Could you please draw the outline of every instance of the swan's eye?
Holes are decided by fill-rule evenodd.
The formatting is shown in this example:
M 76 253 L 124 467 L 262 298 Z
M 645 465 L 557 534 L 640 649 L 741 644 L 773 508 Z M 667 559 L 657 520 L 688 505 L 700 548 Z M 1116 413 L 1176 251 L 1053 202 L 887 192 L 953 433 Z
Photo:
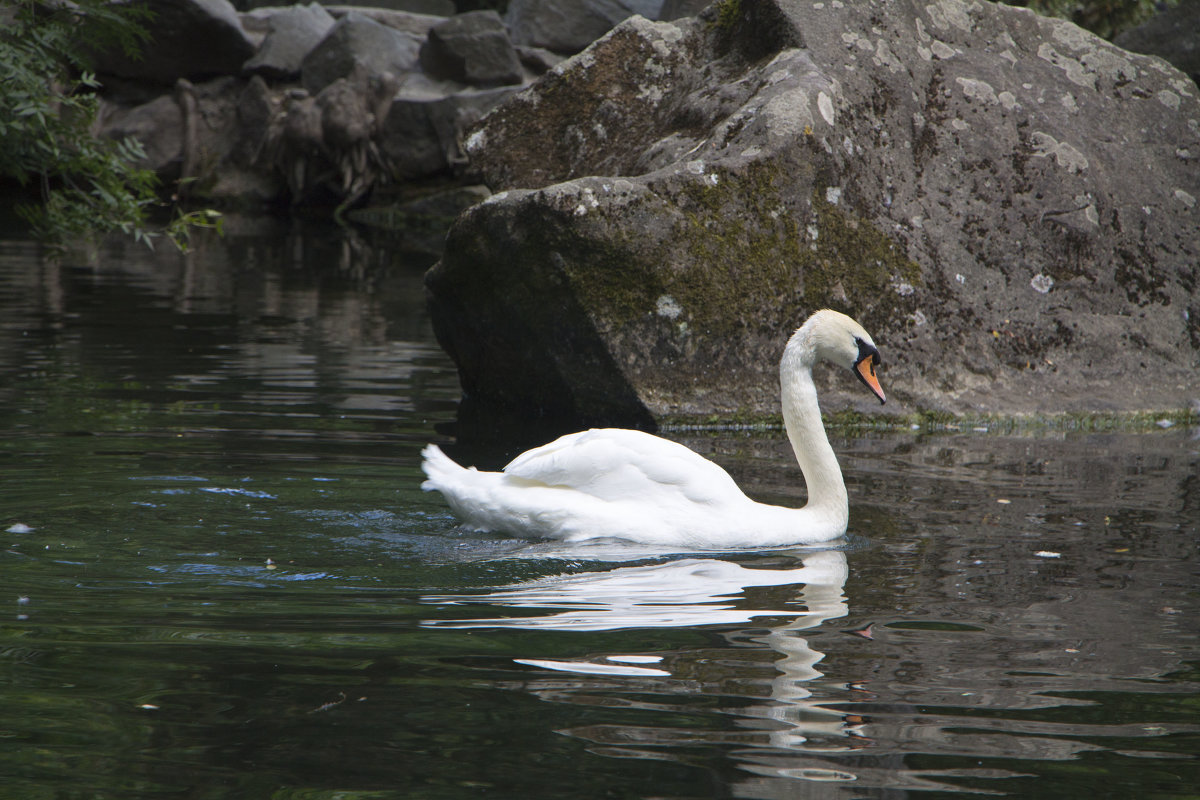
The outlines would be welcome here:
M 874 375 L 875 368 L 882 365 L 882 359 L 877 349 L 859 338 L 854 339 L 858 350 L 858 356 L 854 363 L 857 368 L 864 360 L 870 360 L 868 366 L 872 375 Z

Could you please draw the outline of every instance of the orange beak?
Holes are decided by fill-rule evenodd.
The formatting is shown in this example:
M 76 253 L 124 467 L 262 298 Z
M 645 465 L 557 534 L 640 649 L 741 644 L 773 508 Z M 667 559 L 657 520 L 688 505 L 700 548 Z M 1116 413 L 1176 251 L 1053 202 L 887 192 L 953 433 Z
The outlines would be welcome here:
M 880 400 L 882 404 L 886 403 L 886 397 L 884 392 L 880 385 L 875 373 L 875 359 L 872 355 L 861 359 L 855 366 L 855 370 L 860 378 L 874 393 Z

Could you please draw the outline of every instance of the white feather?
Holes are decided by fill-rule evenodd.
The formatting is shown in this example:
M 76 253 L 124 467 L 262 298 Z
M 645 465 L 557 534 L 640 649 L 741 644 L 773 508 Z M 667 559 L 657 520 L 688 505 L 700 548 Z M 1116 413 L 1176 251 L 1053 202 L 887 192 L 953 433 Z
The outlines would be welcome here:
M 790 339 L 781 364 L 784 423 L 809 489 L 809 503 L 800 510 L 767 505 L 750 500 L 722 468 L 675 442 L 634 430 L 597 429 L 571 434 L 520 455 L 499 472 L 482 472 L 461 467 L 432 444 L 424 449 L 425 490 L 441 491 L 456 516 L 469 528 L 575 541 L 599 538 L 619 538 L 648 544 L 713 549 L 770 547 L 826 541 L 844 534 L 848 519 L 848 502 L 841 473 L 821 421 L 810 369 L 821 358 L 853 369 L 862 342 L 874 346 L 866 332 L 850 318 L 830 310 L 815 313 Z

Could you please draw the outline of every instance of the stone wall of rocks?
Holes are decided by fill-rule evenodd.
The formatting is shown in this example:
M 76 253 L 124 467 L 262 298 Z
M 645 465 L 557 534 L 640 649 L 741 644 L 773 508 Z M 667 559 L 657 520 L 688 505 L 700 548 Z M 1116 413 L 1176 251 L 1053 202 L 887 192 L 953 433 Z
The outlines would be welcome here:
M 255 7 L 240 14 L 228 0 L 158 0 L 143 53 L 135 59 L 117 50 L 93 54 L 104 89 L 96 133 L 110 138 L 135 137 L 146 147 L 145 165 L 169 180 L 188 178 L 184 188 L 213 202 L 258 203 L 356 202 L 377 186 L 458 175 L 466 165 L 460 139 L 465 127 L 633 12 L 656 13 L 662 0 L 647 0 L 627 6 L 622 2 L 513 0 L 506 21 L 492 10 L 454 14 L 449 0 L 416 5 L 451 12 L 448 16 L 373 7 L 309 4 Z
M 135 136 L 147 149 L 144 163 L 169 181 L 189 177 L 185 189 L 215 202 L 256 203 L 356 202 L 381 185 L 465 175 L 470 163 L 461 146 L 465 129 L 568 56 L 578 53 L 630 15 L 670 21 L 696 15 L 707 5 L 706 0 L 510 0 L 504 18 L 489 10 L 456 14 L 453 0 L 378 0 L 369 6 L 307 4 L 272 5 L 262 0 L 242 0 L 240 13 L 228 0 L 160 0 L 154 4 L 148 42 L 138 59 L 116 51 L 93 54 L 105 88 L 97 134 L 113 137 Z M 1182 61 L 1181 68 L 1194 71 L 1197 33 L 1180 34 L 1179 19 L 1191 20 L 1200 0 L 1188 0 L 1137 31 L 1126 32 L 1121 42 L 1132 49 L 1158 53 Z

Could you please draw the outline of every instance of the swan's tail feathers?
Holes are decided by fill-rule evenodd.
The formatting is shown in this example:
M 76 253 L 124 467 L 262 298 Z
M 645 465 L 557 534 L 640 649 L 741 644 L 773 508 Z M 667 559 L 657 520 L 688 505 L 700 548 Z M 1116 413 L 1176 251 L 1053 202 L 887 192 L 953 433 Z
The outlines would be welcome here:
M 425 491 L 445 491 L 447 487 L 453 484 L 456 477 L 467 470 L 448 457 L 440 448 L 433 444 L 429 444 L 422 451 L 423 460 L 422 469 L 427 478 L 420 487 Z
M 453 514 L 465 526 L 478 530 L 489 530 L 495 528 L 489 511 L 493 506 L 492 490 L 499 473 L 478 472 L 474 467 L 465 468 L 446 455 L 435 445 L 429 444 L 422 451 L 422 469 L 428 478 L 422 484 L 422 490 L 440 492 Z

